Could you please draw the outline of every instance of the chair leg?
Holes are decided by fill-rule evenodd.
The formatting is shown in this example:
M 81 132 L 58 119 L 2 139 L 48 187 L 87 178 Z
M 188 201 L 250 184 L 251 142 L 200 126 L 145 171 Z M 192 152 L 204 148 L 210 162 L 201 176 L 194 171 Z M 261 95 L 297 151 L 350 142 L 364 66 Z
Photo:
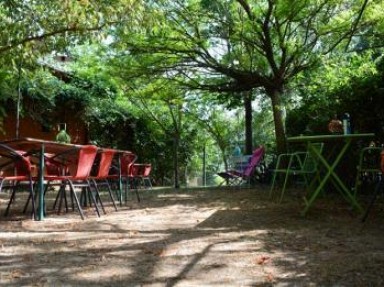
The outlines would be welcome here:
M 271 199 L 272 197 L 276 182 L 277 174 L 276 170 L 274 173 L 273 171 L 272 180 L 271 187 L 269 193 L 269 198 Z
M 280 204 L 283 200 L 283 199 L 285 192 L 288 181 L 289 176 L 289 172 L 286 172 L 284 182 L 281 193 L 279 201 Z
M 34 217 L 36 220 L 36 200 L 37 200 L 35 195 L 38 193 L 34 192 L 36 189 L 36 182 L 35 184 L 31 183 L 30 187 L 30 191 L 33 191 L 31 192 L 30 192 L 27 200 L 24 206 L 23 213 L 25 214 L 28 208 L 29 204 L 32 198 L 32 209 L 35 215 Z M 46 213 L 46 209 L 45 200 L 44 202 L 43 211 L 45 217 Z M 47 184 L 44 190 L 44 198 L 45 196 L 48 188 L 48 184 Z
M 63 201 L 64 201 L 66 213 L 68 213 L 68 209 L 66 193 L 66 187 L 65 185 L 61 185 L 59 190 L 58 193 L 59 200 L 59 204 L 57 214 L 59 214 L 62 208 L 62 205 Z
M 91 187 L 88 181 L 88 186 L 86 188 L 87 192 L 89 195 L 95 207 L 96 212 L 98 216 L 99 217 L 100 217 L 100 213 L 97 202 L 96 198 L 93 192 L 92 191 Z M 105 212 L 104 208 L 101 203 L 102 208 L 104 211 Z
M 79 201 L 75 191 L 73 183 L 70 180 L 69 182 L 70 190 L 71 194 L 73 197 L 76 204 L 82 220 L 84 220 L 84 214 Z
M 152 186 L 152 184 L 150 178 L 146 177 L 147 178 L 143 178 L 143 181 L 144 187 L 148 187 L 150 189 L 154 188 Z
M 74 193 L 72 193 L 71 190 L 69 194 L 71 202 L 71 207 L 73 211 L 75 208 L 75 206 Z
M 139 195 L 138 187 L 139 183 L 134 181 L 136 180 L 134 178 L 133 180 L 134 184 L 133 188 L 135 192 L 136 196 L 138 202 L 141 202 L 140 193 Z
M 360 189 L 361 181 L 361 172 L 358 170 L 356 174 L 354 189 L 354 196 L 355 198 L 357 194 L 359 189 Z
M 32 211 L 31 213 L 32 219 L 36 219 L 36 212 L 35 205 L 34 192 L 33 183 L 31 179 L 29 182 L 29 193 L 26 204 L 24 205 L 23 212 L 25 214 L 30 201 L 32 198 Z M 7 206 L 7 208 L 4 214 L 6 216 L 8 216 L 9 212 L 10 206 L 15 199 L 16 194 L 16 190 L 19 186 L 19 183 L 17 183 L 17 184 L 13 186 L 13 188 L 10 200 Z M 0 188 L 2 188 L 2 186 L 3 182 L 1 182 Z
M 109 185 L 108 181 L 105 182 L 107 182 L 107 186 L 110 198 L 115 209 L 115 211 L 118 211 L 117 206 L 115 202 L 115 200 L 113 196 L 111 187 Z
M 130 186 L 129 184 L 130 190 L 131 190 L 135 192 L 136 196 L 138 202 L 142 201 L 141 200 L 138 190 L 139 182 L 138 183 L 138 178 L 134 177 L 131 178 L 127 180 L 131 181 L 130 182 Z
M 54 203 L 52 207 L 53 211 L 56 207 L 56 205 L 58 200 L 61 195 L 60 196 L 61 189 L 62 187 L 60 186 L 59 190 L 56 196 Z M 49 185 L 50 185 L 49 181 L 46 188 L 47 191 Z
M 115 200 L 113 196 L 111 187 L 107 179 L 106 178 L 104 183 L 107 187 L 110 198 L 115 209 L 116 212 L 118 210 L 116 205 Z M 95 183 L 96 185 L 96 182 Z
M 106 212 L 102 201 L 100 196 L 100 192 L 96 182 L 92 179 L 93 186 L 95 190 L 95 198 L 96 200 L 95 205 L 97 205 L 97 202 L 100 202 L 100 205 L 104 214 L 106 214 Z M 92 186 L 90 181 L 88 181 L 89 189 L 92 194 Z
M 111 189 L 112 190 L 114 191 L 116 198 L 120 198 L 119 189 L 119 184 L 115 182 L 112 179 L 111 181 L 107 180 L 108 183 Z
M 59 203 L 58 210 L 58 215 L 60 212 L 62 207 L 62 203 L 64 200 L 65 208 L 66 212 L 68 212 L 68 205 L 66 191 L 66 183 L 63 181 L 59 188 L 59 189 L 55 198 L 55 200 L 52 209 L 55 210 L 56 208 L 57 203 Z M 46 193 L 48 189 L 48 184 L 44 192 Z
M 285 172 L 285 178 L 279 202 L 280 203 L 282 202 L 286 188 L 286 186 L 288 182 L 289 177 L 291 173 L 290 172 L 293 162 L 293 157 L 290 157 L 288 163 L 287 170 Z
M 29 198 L 31 198 L 32 204 L 32 219 L 36 219 L 36 211 L 35 204 L 34 191 L 32 179 L 30 177 L 29 186 Z M 44 211 L 44 206 L 42 207 L 43 209 Z
M 139 202 L 141 202 L 141 198 L 138 190 L 136 187 L 135 191 L 138 203 Z
M 379 182 L 377 184 L 374 192 L 372 196 L 372 198 L 370 202 L 362 219 L 362 222 L 365 222 L 373 206 L 380 191 L 383 190 L 384 192 L 384 180 L 382 177 Z
M 15 198 L 16 186 L 14 186 L 13 185 L 12 190 L 11 196 L 6 209 L 4 213 L 4 216 L 8 216 L 9 212 L 10 206 L 13 202 Z
M 4 216 L 8 216 L 11 204 L 15 201 L 16 195 L 16 191 L 18 187 L 19 189 L 20 183 L 21 182 L 19 182 L 14 183 L 13 181 L 12 186 L 12 191 L 11 196 L 6 209 L 4 213 Z
M 30 192 L 29 195 L 23 209 L 23 214 L 25 214 L 28 208 L 30 201 L 32 197 L 32 195 Z M 34 190 L 37 188 L 35 187 L 33 187 L 33 182 L 32 185 L 32 189 L 30 187 L 30 190 Z
M 124 189 L 124 200 L 126 204 L 128 200 L 128 194 L 130 187 L 130 181 L 128 177 L 126 177 L 125 180 L 125 187 L 123 187 Z M 124 183 L 124 178 L 123 181 Z

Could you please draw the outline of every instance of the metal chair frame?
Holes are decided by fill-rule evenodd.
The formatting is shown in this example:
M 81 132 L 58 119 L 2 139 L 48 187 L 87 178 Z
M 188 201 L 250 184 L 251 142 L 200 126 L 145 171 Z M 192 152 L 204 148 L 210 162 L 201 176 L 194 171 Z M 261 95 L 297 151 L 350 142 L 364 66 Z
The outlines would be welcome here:
M 384 194 L 384 151 L 382 151 L 380 155 L 381 160 L 380 161 L 380 167 L 381 173 L 378 177 L 379 180 L 378 181 L 375 188 L 374 192 L 367 208 L 362 218 L 362 222 L 365 222 L 368 216 L 371 211 L 379 193 L 380 193 Z
M 384 148 L 381 147 L 365 147 L 360 151 L 359 156 L 359 161 L 357 167 L 356 177 L 354 187 L 354 197 L 359 192 L 363 184 L 369 182 L 373 183 L 377 181 L 377 177 L 381 175 L 380 162 L 380 155 Z
M 318 171 L 317 167 L 318 163 L 314 158 L 308 149 L 305 151 L 296 151 L 298 152 L 280 154 L 277 159 L 276 167 L 270 171 L 273 173 L 272 178 L 272 183 L 270 191 L 270 198 L 272 197 L 274 189 L 276 185 L 277 179 L 278 174 L 284 175 L 284 181 L 280 196 L 279 202 L 281 203 L 283 199 L 289 179 L 292 176 L 298 175 L 303 177 L 306 187 L 307 185 L 308 187 L 310 182 L 308 177 L 317 173 Z M 323 149 L 324 145 L 323 143 L 313 143 L 314 148 L 321 153 Z
M 264 158 L 265 152 L 265 147 L 261 146 L 255 150 L 249 159 L 249 162 L 244 167 L 242 170 L 239 170 L 235 169 L 217 173 L 220 177 L 221 177 L 226 181 L 228 185 L 233 186 L 241 186 L 241 185 L 244 181 L 249 184 L 250 184 L 250 180 L 252 175 L 257 167 L 257 166 L 261 165 Z

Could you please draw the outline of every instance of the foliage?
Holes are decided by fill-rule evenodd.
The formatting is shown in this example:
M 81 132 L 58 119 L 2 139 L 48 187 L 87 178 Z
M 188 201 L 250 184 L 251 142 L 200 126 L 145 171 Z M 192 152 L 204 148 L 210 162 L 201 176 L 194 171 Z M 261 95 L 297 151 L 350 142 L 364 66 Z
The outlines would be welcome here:
M 324 61 L 321 71 L 316 71 L 306 78 L 298 78 L 300 85 L 297 89 L 298 94 L 295 103 L 290 103 L 295 107 L 288 112 L 287 123 L 287 134 L 294 135 L 306 133 L 328 133 L 327 124 L 332 117 L 336 114 L 340 120 L 346 111 L 351 114 L 353 124 L 355 129 L 360 131 L 381 133 L 379 126 L 382 120 L 380 109 L 382 98 L 380 89 L 383 75 L 380 64 L 381 60 L 373 60 L 371 53 L 359 54 L 343 54 L 339 57 L 331 60 Z
M 228 165 L 228 158 L 231 154 L 233 149 L 236 145 L 242 144 L 241 139 L 242 131 L 241 127 L 243 123 L 243 119 L 239 121 L 240 116 L 236 116 L 234 112 L 230 112 L 226 110 L 221 106 L 213 105 L 210 100 L 212 96 L 209 94 L 199 98 L 199 94 L 195 94 L 192 98 L 193 99 L 188 106 L 188 111 L 192 119 L 194 119 L 199 126 L 199 130 L 207 133 L 206 135 L 202 132 L 200 136 L 200 151 L 212 145 L 216 145 L 216 149 L 210 148 L 211 152 L 217 155 L 225 165 L 225 169 Z
M 125 0 L 91 1 L 86 0 L 78 1 L 10 1 L 2 1 L 0 5 L 0 27 L 2 32 L 0 34 L 0 54 L 7 53 L 19 46 L 23 46 L 25 51 L 33 55 L 37 53 L 48 53 L 56 49 L 63 50 L 68 46 L 75 44 L 79 44 L 91 36 L 95 36 L 92 32 L 98 32 L 114 23 L 128 19 L 130 13 L 136 6 L 133 1 Z
M 48 54 L 56 54 L 60 52 L 66 54 L 71 46 L 78 45 L 96 37 L 100 40 L 105 38 L 104 31 L 110 29 L 115 23 L 120 22 L 128 23 L 133 18 L 131 12 L 139 5 L 139 1 L 119 0 L 90 1 L 86 0 L 76 1 L 69 0 L 61 1 L 35 1 L 19 1 L 9 0 L 0 2 L 0 100 L 3 104 L 0 110 L 0 120 L 5 114 L 4 105 L 10 110 L 14 107 L 7 102 L 16 103 L 20 97 L 20 86 L 24 88 L 23 94 L 31 92 L 31 97 L 40 96 L 39 106 L 52 110 L 53 104 L 49 99 L 45 105 L 43 99 L 48 99 L 46 94 L 43 90 L 35 91 L 39 84 L 33 83 L 36 70 L 39 75 L 41 60 Z M 76 91 L 65 91 L 62 96 L 64 100 L 66 94 L 70 93 L 74 95 Z M 32 111 L 35 118 L 42 117 Z M 43 86 L 55 87 L 55 85 L 47 85 L 43 83 Z
M 245 105 L 245 95 L 250 96 L 257 105 L 253 105 L 253 145 L 267 144 L 270 150 L 276 148 L 271 139 L 275 130 L 278 152 L 284 146 L 285 136 L 303 133 L 326 132 L 326 124 L 335 112 L 339 117 L 346 111 L 350 112 L 355 130 L 376 132 L 381 138 L 384 119 L 380 110 L 382 99 L 383 60 L 379 60 L 384 32 L 383 1 L 349 0 L 272 1 L 240 0 L 175 0 L 133 1 L 129 0 L 75 1 L 9 1 L 0 2 L 0 102 L 0 117 L 13 108 L 20 95 L 23 100 L 22 112 L 28 112 L 37 120 L 43 122 L 65 117 L 65 113 L 81 116 L 89 125 L 91 140 L 101 145 L 135 150 L 142 160 L 153 161 L 159 180 L 186 169 L 198 173 L 202 165 L 202 152 L 204 148 L 215 157 L 210 168 L 217 168 L 221 159 L 225 162 L 233 142 L 244 136 L 238 125 L 244 124 L 242 113 L 237 110 Z M 63 71 L 42 61 L 50 54 L 62 53 L 71 57 L 75 64 Z M 284 110 L 287 110 L 287 120 L 284 127 Z M 51 72 L 62 75 L 61 79 L 53 76 Z M 237 112 L 240 116 L 239 120 L 233 116 Z M 58 113 L 58 105 L 64 113 Z
M 185 113 L 188 100 L 183 90 L 179 89 L 177 85 L 165 85 L 163 80 L 158 79 L 150 81 L 136 81 L 136 88 L 134 93 L 127 93 L 127 99 L 137 111 L 137 123 L 141 127 L 136 129 L 136 144 L 137 150 L 145 153 L 152 151 L 151 153 L 154 170 L 158 171 L 159 179 L 170 178 L 174 178 L 175 187 L 179 187 L 179 176 L 182 181 L 185 181 L 180 172 L 186 169 L 187 164 L 193 150 L 193 146 L 197 136 L 196 127 L 194 123 L 188 119 L 189 113 Z M 173 159 L 171 161 L 164 159 Z
M 333 0 L 311 1 L 246 1 L 242 0 L 222 1 L 174 1 L 158 0 L 147 3 L 146 9 L 149 13 L 141 14 L 143 26 L 133 34 L 122 29 L 117 29 L 116 37 L 122 40 L 115 43 L 117 48 L 121 50 L 124 46 L 128 52 L 119 55 L 119 61 L 126 60 L 130 75 L 145 75 L 175 77 L 187 87 L 194 89 L 203 89 L 220 92 L 218 98 L 230 105 L 235 103 L 240 104 L 239 92 L 262 88 L 271 101 L 275 126 L 277 146 L 280 152 L 285 148 L 285 132 L 283 120 L 284 103 L 290 98 L 286 88 L 292 80 L 303 72 L 318 66 L 322 56 L 329 55 L 339 47 L 344 49 L 355 48 L 352 41 L 357 33 L 365 34 L 382 17 L 382 13 L 375 10 L 381 4 L 365 1 Z M 373 10 L 375 14 L 368 15 L 364 12 Z
M 272 154 L 276 152 L 276 144 L 274 134 L 274 127 L 272 111 L 266 107 L 268 104 L 263 96 L 256 99 L 259 107 L 254 110 L 253 114 L 253 126 L 252 124 L 254 130 L 253 134 L 254 138 L 253 139 L 254 147 L 261 145 L 265 145 L 267 152 Z

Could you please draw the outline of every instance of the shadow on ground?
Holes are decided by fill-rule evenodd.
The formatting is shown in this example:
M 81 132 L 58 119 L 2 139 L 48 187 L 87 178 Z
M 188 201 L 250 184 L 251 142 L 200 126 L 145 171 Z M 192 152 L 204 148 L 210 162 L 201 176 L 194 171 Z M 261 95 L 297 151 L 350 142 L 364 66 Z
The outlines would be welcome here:
M 302 203 L 298 194 L 292 191 L 281 205 L 268 199 L 268 186 L 259 186 L 251 189 L 223 189 L 159 190 L 141 191 L 143 200 L 139 204 L 133 197 L 115 213 L 112 207 L 107 207 L 107 214 L 98 218 L 91 209 L 86 211 L 87 217 L 83 222 L 75 211 L 58 215 L 50 212 L 45 220 L 40 222 L 29 220 L 28 216 L 18 213 L 19 206 L 12 207 L 12 216 L 5 218 L 1 216 L 0 249 L 0 283 L 9 286 L 258 286 L 383 286 L 382 267 L 384 263 L 384 246 L 382 242 L 384 231 L 384 212 L 376 207 L 365 224 L 360 223 L 360 216 L 354 212 L 337 196 L 322 197 L 304 218 L 300 216 Z M 2 194 L 0 204 L 2 213 L 6 204 L 7 194 Z

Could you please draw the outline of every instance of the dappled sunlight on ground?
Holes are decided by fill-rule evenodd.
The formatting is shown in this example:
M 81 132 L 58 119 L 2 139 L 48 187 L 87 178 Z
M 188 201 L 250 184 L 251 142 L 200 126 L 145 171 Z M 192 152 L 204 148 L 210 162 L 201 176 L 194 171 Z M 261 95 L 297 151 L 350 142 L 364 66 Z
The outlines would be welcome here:
M 284 203 L 278 204 L 268 198 L 268 187 L 260 186 L 253 189 L 227 189 L 159 190 L 141 191 L 143 200 L 140 204 L 133 197 L 116 212 L 111 206 L 107 206 L 107 214 L 98 218 L 92 210 L 87 210 L 85 221 L 81 220 L 77 212 L 57 214 L 48 211 L 46 219 L 40 222 L 31 220 L 19 211 L 23 208 L 13 207 L 11 216 L 7 218 L 1 217 L 0 248 L 0 285 L 15 286 L 241 286 L 377 286 L 383 285 L 382 268 L 384 261 L 384 248 L 382 241 L 384 233 L 384 212 L 377 208 L 365 224 L 361 224 L 359 215 L 353 213 L 344 202 L 333 197 L 320 199 L 306 217 L 299 216 L 303 204 L 296 195 L 288 196 Z M 1 194 L 0 213 L 4 211 L 7 194 Z M 18 201 L 23 202 L 23 196 Z

